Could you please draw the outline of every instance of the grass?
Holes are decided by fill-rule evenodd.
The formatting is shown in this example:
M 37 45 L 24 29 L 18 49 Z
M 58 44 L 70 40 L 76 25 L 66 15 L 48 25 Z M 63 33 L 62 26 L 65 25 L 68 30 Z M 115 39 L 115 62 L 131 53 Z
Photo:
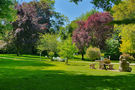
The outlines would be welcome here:
M 69 60 L 69 65 L 65 65 L 64 62 L 52 62 L 42 57 L 42 61 L 41 62 L 39 56 L 27 55 L 25 55 L 18 57 L 16 55 L 8 54 L 1 54 L 0 57 L 0 90 L 134 90 L 135 88 L 135 84 L 134 86 L 135 80 L 135 66 L 132 66 L 133 70 L 130 74 L 130 72 L 119 72 L 113 71 L 97 70 L 93 70 L 89 69 L 89 61 L 83 61 L 75 59 L 76 60 Z M 115 69 L 118 69 L 118 65 L 115 65 Z

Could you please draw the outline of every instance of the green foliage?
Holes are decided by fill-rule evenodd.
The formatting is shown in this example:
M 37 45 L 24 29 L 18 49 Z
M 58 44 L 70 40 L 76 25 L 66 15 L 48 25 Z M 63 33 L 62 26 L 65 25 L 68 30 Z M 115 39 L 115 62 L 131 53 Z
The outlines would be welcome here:
M 49 52 L 48 54 L 51 60 L 53 60 L 54 52 Z
M 14 9 L 15 0 L 0 0 L 0 11 L 1 9 L 0 14 L 0 19 L 11 21 L 15 20 L 16 14 L 15 16 L 16 12 Z
M 125 54 L 125 53 L 121 55 L 120 58 L 121 60 L 124 59 L 130 62 L 131 63 L 134 59 L 134 57 L 129 54 Z
M 134 24 L 130 24 L 126 25 L 122 24 L 123 25 L 117 25 L 114 27 L 120 30 L 120 34 L 119 34 L 121 37 L 122 44 L 120 46 L 120 51 L 123 53 L 128 53 L 132 54 L 135 53 L 135 41 L 134 43 L 135 37 L 134 39 L 135 33 L 135 29 L 134 31 L 135 26 Z M 135 20 L 132 18 L 135 18 L 135 0 L 124 0 L 118 5 L 114 5 L 114 7 L 112 9 L 113 13 L 114 12 L 113 14 L 114 20 L 122 20 L 126 19 L 129 20 L 127 19 L 132 20 L 132 19 Z
M 53 31 L 55 33 L 59 33 L 60 32 L 60 28 L 65 25 L 65 24 L 69 22 L 68 17 L 67 17 L 62 14 L 58 12 L 53 11 L 53 15 L 51 21 L 51 31 Z
M 10 23 L 10 22 L 15 21 L 17 17 L 16 14 L 16 10 L 14 8 L 15 0 L 0 0 L 0 33 L 3 32 L 5 31 L 3 30 L 11 30 L 12 28 L 11 24 Z
M 60 27 L 60 30 L 59 35 L 61 40 L 66 40 L 64 39 L 68 38 L 69 34 L 69 32 L 67 28 L 69 28 L 67 26 L 65 27 Z
M 89 47 L 86 52 L 87 57 L 91 60 L 95 60 L 100 58 L 101 54 L 100 49 L 98 48 Z
M 57 35 L 51 34 L 43 34 L 45 35 L 41 35 L 40 38 L 40 39 L 37 43 L 37 49 L 41 52 L 45 51 L 44 50 L 48 51 L 57 52 L 57 42 L 58 42 L 57 38 L 58 40 Z
M 122 53 L 128 53 L 132 54 L 135 53 L 135 29 L 134 31 L 135 25 L 134 24 L 131 24 L 127 25 L 123 26 L 123 27 L 120 34 L 122 39 L 122 45 L 121 43 L 120 47 L 121 45 L 120 50 Z
M 112 10 L 114 13 L 113 14 L 114 20 L 119 20 L 130 19 L 135 18 L 135 0 L 123 0 L 120 4 L 116 5 L 115 4 L 113 8 L 112 9 Z
M 110 59 L 113 60 L 118 60 L 120 55 L 121 54 L 119 49 L 120 47 L 120 42 L 119 31 L 117 30 L 115 31 L 114 32 L 112 38 L 111 38 L 107 40 L 106 41 L 106 46 L 105 53 L 105 57 L 109 57 L 110 55 Z
M 74 55 L 77 51 L 75 44 L 72 43 L 72 39 L 70 37 L 64 41 L 60 42 L 58 46 L 59 54 L 60 56 L 67 59 L 66 62 L 67 65 L 68 61 L 67 60 L 71 58 L 73 58 Z

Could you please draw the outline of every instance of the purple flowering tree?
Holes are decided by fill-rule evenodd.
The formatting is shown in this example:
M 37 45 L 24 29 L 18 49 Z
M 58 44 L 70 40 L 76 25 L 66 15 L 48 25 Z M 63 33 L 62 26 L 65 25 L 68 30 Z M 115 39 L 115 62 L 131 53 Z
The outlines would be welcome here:
M 79 50 L 79 51 L 82 55 L 82 60 L 84 60 L 84 56 L 85 50 L 89 45 L 91 37 L 90 37 L 88 32 L 86 31 L 84 26 L 85 24 L 85 22 L 84 21 L 81 21 L 77 22 L 79 26 L 79 28 L 78 28 L 73 32 L 73 36 L 72 37 L 73 41 L 76 45 Z
M 89 34 L 91 37 L 91 43 L 92 45 L 100 48 L 101 49 L 103 49 L 104 48 L 106 39 L 108 39 L 110 36 L 111 38 L 111 36 L 113 32 L 113 25 L 108 24 L 113 21 L 113 18 L 109 12 L 104 12 L 102 13 L 96 13 L 90 16 L 89 17 L 87 21 L 85 23 L 85 27 L 87 32 L 89 32 Z

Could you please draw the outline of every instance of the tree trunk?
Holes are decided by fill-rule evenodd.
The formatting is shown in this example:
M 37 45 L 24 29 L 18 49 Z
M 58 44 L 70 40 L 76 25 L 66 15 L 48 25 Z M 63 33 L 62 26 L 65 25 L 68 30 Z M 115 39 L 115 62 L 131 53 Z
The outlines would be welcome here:
M 84 60 L 84 54 L 82 52 L 82 60 Z
M 41 62 L 41 58 L 42 52 L 40 52 L 40 60 Z
M 68 59 L 66 59 L 65 62 L 66 66 L 68 63 Z
M 17 56 L 21 55 L 20 54 L 19 48 L 17 48 Z

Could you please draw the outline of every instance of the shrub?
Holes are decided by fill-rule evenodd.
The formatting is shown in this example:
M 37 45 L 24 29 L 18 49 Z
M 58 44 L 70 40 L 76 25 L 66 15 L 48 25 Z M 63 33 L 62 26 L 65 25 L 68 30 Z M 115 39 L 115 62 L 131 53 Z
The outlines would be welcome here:
M 48 54 L 50 59 L 53 60 L 54 52 L 49 52 Z
M 117 38 L 116 36 L 118 35 L 116 35 L 114 33 L 115 37 L 113 36 L 113 38 L 106 40 L 106 50 L 105 50 L 105 57 L 109 57 L 109 55 L 111 60 L 118 60 L 120 55 L 121 55 L 121 52 L 119 51 L 119 48 L 120 48 L 120 41 L 119 41 L 119 38 Z M 115 37 L 116 37 L 116 38 Z
M 130 62 L 131 63 L 134 59 L 134 57 L 128 54 L 122 54 L 119 59 L 121 60 L 124 59 Z
M 95 60 L 100 58 L 101 54 L 100 49 L 99 48 L 95 48 L 89 47 L 86 52 L 87 57 L 91 60 Z

